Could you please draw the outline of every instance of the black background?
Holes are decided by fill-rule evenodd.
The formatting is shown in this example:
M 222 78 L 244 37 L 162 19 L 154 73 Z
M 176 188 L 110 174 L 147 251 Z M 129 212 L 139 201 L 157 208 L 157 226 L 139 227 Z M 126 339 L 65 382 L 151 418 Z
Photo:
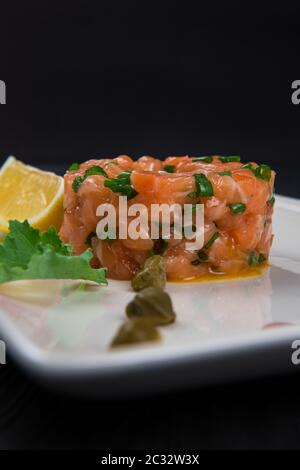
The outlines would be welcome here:
M 10 153 L 27 162 L 44 166 L 61 164 L 61 172 L 71 162 L 85 160 L 90 157 L 128 153 L 136 158 L 144 154 L 163 156 L 174 154 L 241 154 L 244 161 L 255 160 L 271 164 L 278 171 L 277 192 L 299 197 L 298 180 L 300 141 L 300 107 L 291 103 L 291 82 L 300 77 L 299 52 L 299 21 L 300 7 L 290 1 L 283 4 L 257 2 L 155 1 L 83 1 L 61 2 L 29 0 L 29 2 L 1 2 L 1 79 L 7 83 L 7 105 L 0 108 L 0 155 L 2 160 Z
M 225 449 L 299 449 L 300 417 L 299 395 L 300 379 L 299 374 L 258 380 L 251 382 L 229 384 L 219 387 L 189 390 L 181 393 L 151 396 L 120 400 L 90 401 L 76 399 L 55 394 L 36 385 L 17 370 L 8 357 L 8 364 L 0 367 L 0 449 L 71 449 L 76 450 L 97 449 L 112 453 L 116 449 L 123 450 L 120 455 L 126 455 L 126 450 L 154 450 L 183 452 L 188 449 L 206 450 Z M 56 463 L 62 461 L 58 455 Z M 282 467 L 286 468 L 286 460 Z M 201 456 L 200 464 L 204 462 Z M 76 455 L 69 458 L 76 459 Z
M 72 161 L 83 161 L 91 157 L 128 153 L 136 158 L 144 154 L 163 156 L 174 154 L 241 154 L 244 161 L 253 160 L 270 164 L 278 172 L 276 187 L 279 193 L 299 197 L 300 107 L 291 103 L 291 82 L 300 78 L 299 48 L 300 44 L 299 18 L 300 7 L 293 3 L 232 2 L 180 1 L 83 1 L 61 2 L 28 0 L 0 2 L 0 78 L 7 84 L 7 105 L 0 107 L 0 157 L 2 161 L 11 153 L 25 162 L 62 172 Z M 294 391 L 299 389 L 299 377 L 274 379 L 152 398 L 106 403 L 87 403 L 56 396 L 32 384 L 11 363 L 1 368 L 0 448 L 152 447 L 187 448 L 275 448 L 298 447 L 300 416 L 297 395 Z

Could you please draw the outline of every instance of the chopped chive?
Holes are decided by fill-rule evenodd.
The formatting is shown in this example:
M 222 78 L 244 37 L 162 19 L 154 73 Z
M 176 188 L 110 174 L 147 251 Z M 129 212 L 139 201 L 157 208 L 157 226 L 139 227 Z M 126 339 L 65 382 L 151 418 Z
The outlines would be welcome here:
M 208 261 L 209 257 L 208 254 L 201 250 L 200 250 L 197 252 L 198 258 L 200 261 L 200 262 L 204 262 Z
M 196 259 L 191 262 L 191 264 L 196 266 L 200 264 L 200 263 L 207 262 L 209 258 L 208 254 L 204 251 L 203 250 L 199 250 L 198 252 L 197 250 L 197 259 Z
M 254 175 L 257 177 L 262 179 L 266 181 L 269 181 L 271 177 L 271 169 L 268 165 L 262 164 L 261 163 L 254 171 Z
M 248 264 L 251 266 L 257 266 L 266 261 L 266 256 L 261 253 L 257 255 L 255 252 L 251 252 L 249 255 L 248 260 Z
M 258 259 L 259 264 L 264 262 L 264 260 L 265 262 L 267 258 L 261 253 L 260 252 Z
M 234 203 L 232 204 L 228 204 L 228 206 L 232 214 L 237 215 L 235 214 L 240 214 L 246 211 L 246 205 L 243 203 Z
M 212 163 L 213 159 L 213 157 L 211 156 L 200 156 L 202 157 L 197 157 L 192 159 L 192 162 L 197 162 Z
M 221 176 L 232 176 L 232 172 L 230 171 L 224 171 L 223 172 L 219 172 L 217 173 Z
M 156 255 L 160 255 L 162 256 L 164 254 L 168 247 L 168 242 L 165 240 L 161 238 L 157 240 L 154 240 L 153 248 L 149 251 L 149 256 Z
M 80 164 L 76 163 L 72 163 L 69 168 L 68 171 L 74 171 L 80 169 Z
M 84 180 L 85 179 L 84 176 L 76 176 L 73 181 L 72 185 L 72 189 L 73 189 L 76 194 L 80 186 Z
M 106 172 L 105 172 L 103 168 L 98 165 L 96 165 L 89 168 L 85 171 L 84 176 L 85 178 L 89 176 L 96 175 L 101 175 L 107 178 L 108 176 Z
M 275 202 L 275 199 L 274 194 L 267 202 L 272 206 L 274 206 Z
M 197 198 L 197 193 L 195 192 L 190 192 L 188 195 L 188 197 L 193 198 L 191 199 Z
M 271 177 L 271 169 L 268 165 L 264 164 L 258 165 L 255 169 L 251 163 L 247 163 L 242 166 L 242 168 L 246 168 L 252 171 L 255 176 L 262 179 L 266 181 L 269 181 Z
M 215 232 L 206 244 L 204 244 L 203 248 L 206 249 L 210 248 L 219 236 L 219 232 Z
M 199 259 L 196 259 L 192 261 L 191 260 L 191 264 L 195 266 L 199 265 L 201 262 Z
M 123 195 L 127 196 L 127 199 L 131 199 L 137 195 L 138 194 L 136 190 L 131 186 L 127 188 L 124 188 L 126 189 L 122 192 L 122 196 Z
M 260 264 L 265 261 L 266 261 L 266 257 L 261 253 L 260 252 L 258 259 L 259 264 Z
M 134 197 L 138 194 L 137 192 L 131 184 L 131 173 L 129 172 L 122 172 L 116 177 L 118 178 L 110 178 L 106 180 L 105 179 L 104 186 L 109 188 L 114 192 L 119 193 L 122 195 L 127 196 L 128 200 Z
M 176 166 L 174 165 L 165 165 L 163 168 L 164 171 L 170 173 L 174 173 L 176 169 Z
M 131 184 L 131 172 L 127 171 L 124 171 L 118 175 L 116 179 L 119 181 L 123 182 L 125 184 Z
M 257 256 L 255 252 L 251 252 L 248 257 L 248 265 L 252 266 L 256 266 L 258 263 L 258 261 Z
M 254 168 L 252 164 L 253 163 L 248 162 L 248 163 L 242 165 L 243 170 L 244 169 L 248 169 L 252 171 L 253 172 L 254 172 Z
M 234 155 L 232 156 L 219 156 L 220 161 L 224 163 L 233 162 L 240 162 L 240 156 Z
M 213 196 L 213 188 L 211 183 L 208 179 L 204 174 L 194 174 L 194 175 L 196 182 L 197 191 L 198 195 L 202 197 L 206 197 Z
M 84 181 L 87 177 L 94 175 L 101 175 L 106 177 L 108 176 L 101 166 L 96 165 L 91 167 L 86 170 L 83 176 L 78 176 L 74 178 L 72 185 L 74 192 L 77 192 L 79 188 L 79 187 Z

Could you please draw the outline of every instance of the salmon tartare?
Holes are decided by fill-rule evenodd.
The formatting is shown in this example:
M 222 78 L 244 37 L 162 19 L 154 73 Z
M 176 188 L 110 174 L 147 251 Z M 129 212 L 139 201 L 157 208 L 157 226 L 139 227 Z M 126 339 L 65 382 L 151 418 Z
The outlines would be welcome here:
M 259 165 L 253 162 L 243 164 L 238 156 L 167 157 L 164 161 L 148 156 L 144 156 L 135 161 L 127 155 L 122 155 L 112 159 L 93 159 L 80 164 L 73 164 L 64 177 L 64 216 L 60 234 L 63 241 L 73 246 L 74 255 L 79 255 L 90 246 L 94 255 L 92 262 L 93 267 L 106 267 L 109 279 L 131 280 L 142 268 L 150 253 L 159 254 L 164 258 L 167 280 L 173 281 L 198 279 L 208 274 L 220 275 L 225 274 L 238 275 L 253 266 L 257 266 L 268 260 L 272 239 L 272 219 L 274 200 L 273 192 L 275 173 L 268 165 Z M 193 252 L 186 249 L 186 239 L 176 239 L 171 235 L 168 240 L 147 238 L 141 239 L 111 239 L 101 240 L 96 235 L 96 228 L 100 218 L 96 214 L 98 206 L 102 204 L 111 204 L 118 210 L 119 195 L 127 196 L 128 206 L 138 203 L 149 207 L 153 204 L 180 204 L 183 208 L 185 204 L 204 204 L 204 244 L 201 250 Z

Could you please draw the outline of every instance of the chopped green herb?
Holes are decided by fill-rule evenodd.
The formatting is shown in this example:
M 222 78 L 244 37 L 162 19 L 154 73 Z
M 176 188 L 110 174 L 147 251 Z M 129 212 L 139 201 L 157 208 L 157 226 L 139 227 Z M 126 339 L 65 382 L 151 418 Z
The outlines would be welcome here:
M 266 257 L 261 253 L 260 252 L 258 259 L 259 264 L 260 264 L 265 261 L 266 261 Z
M 86 170 L 83 176 L 76 176 L 73 181 L 72 186 L 74 192 L 77 192 L 79 188 L 79 187 L 84 181 L 87 177 L 94 175 L 101 175 L 105 177 L 107 177 L 107 175 L 103 168 L 97 165 L 91 167 Z
M 197 162 L 212 163 L 213 159 L 213 157 L 211 156 L 200 156 L 202 157 L 197 157 L 192 159 L 192 162 Z
M 110 178 L 106 180 L 105 179 L 104 186 L 105 186 L 109 188 L 114 192 L 119 193 L 124 196 L 127 196 L 128 200 L 134 197 L 138 194 L 134 188 L 131 184 L 131 173 L 129 172 L 122 172 L 116 177 L 118 178 Z
M 69 171 L 74 171 L 80 169 L 80 164 L 76 163 L 72 163 L 74 164 L 71 164 L 68 170 Z
M 63 243 L 54 227 L 50 227 L 47 232 L 41 234 L 39 230 L 31 227 L 27 220 L 21 223 L 15 220 L 9 222 L 9 232 L 4 241 L 0 246 L 0 283 L 19 280 L 32 279 L 78 279 L 94 281 L 99 284 L 106 284 L 105 273 L 105 268 L 93 269 L 90 265 L 90 261 L 93 256 L 91 250 L 87 250 L 79 256 L 72 256 L 72 249 L 70 245 Z
M 219 232 L 215 232 L 206 244 L 204 244 L 203 248 L 205 249 L 209 249 L 213 244 L 219 236 Z
M 199 257 L 191 262 L 192 265 L 196 266 L 204 262 L 207 262 L 209 258 L 208 254 L 204 251 L 203 250 L 199 250 L 198 252 L 197 250 L 197 257 Z
M 220 161 L 224 163 L 233 162 L 240 162 L 240 156 L 234 155 L 232 156 L 219 156 Z
M 117 180 L 123 181 L 123 182 L 127 184 L 131 184 L 131 172 L 127 171 L 124 171 L 117 176 Z
M 256 252 L 251 252 L 249 255 L 248 260 L 248 264 L 251 266 L 257 266 L 266 261 L 266 258 L 262 253 L 258 254 L 254 253 Z
M 101 175 L 107 178 L 108 176 L 106 172 L 105 172 L 103 168 L 98 165 L 96 165 L 89 168 L 85 171 L 84 176 L 86 179 L 88 176 L 97 175 Z
M 176 169 L 176 166 L 174 165 L 165 165 L 163 169 L 166 172 L 170 173 L 174 173 Z
M 85 176 L 76 176 L 73 181 L 72 186 L 73 189 L 75 193 L 77 192 L 80 186 L 83 182 L 85 178 L 83 177 Z
M 275 196 L 273 195 L 267 202 L 272 206 L 274 206 L 275 202 Z
M 204 174 L 194 174 L 194 175 L 196 182 L 197 192 L 200 197 L 213 196 L 213 188 L 211 183 L 208 179 Z
M 199 265 L 201 263 L 206 262 L 209 260 L 209 256 L 207 252 L 205 250 L 209 249 L 215 241 L 219 236 L 219 234 L 220 233 L 216 232 L 215 233 L 206 244 L 205 244 L 201 250 L 197 251 L 197 254 L 198 258 L 192 261 L 191 264 L 195 266 Z
M 266 181 L 269 181 L 271 177 L 271 169 L 268 165 L 262 164 L 261 163 L 254 171 L 254 175 L 257 177 L 262 179 Z
M 232 214 L 240 214 L 246 211 L 246 205 L 243 203 L 234 203 L 232 204 L 228 204 L 228 206 Z
M 200 250 L 197 252 L 198 258 L 200 261 L 200 262 L 204 262 L 208 261 L 209 257 L 207 253 L 205 251 L 201 250 Z
M 258 166 L 255 169 L 254 167 L 251 163 L 247 163 L 243 165 L 242 168 L 246 168 L 252 171 L 253 174 L 258 178 L 260 178 L 266 181 L 269 181 L 271 177 L 271 169 L 268 165 L 262 164 Z
M 191 261 L 191 264 L 195 266 L 199 265 L 200 263 L 201 265 L 201 261 L 198 259 L 194 259 L 196 260 Z
M 232 176 L 232 172 L 230 171 L 225 171 L 217 173 L 221 176 Z
M 152 250 L 149 251 L 149 256 L 157 255 L 161 255 L 162 256 L 164 254 L 168 247 L 168 242 L 165 240 L 161 238 L 157 240 L 154 240 L 154 242 Z
M 191 192 L 188 194 L 188 198 L 189 197 L 193 199 L 197 198 L 197 193 L 195 192 Z
M 254 172 L 254 168 L 252 164 L 253 163 L 248 162 L 250 163 L 243 164 L 242 167 L 244 169 L 248 169 L 252 171 L 253 172 Z

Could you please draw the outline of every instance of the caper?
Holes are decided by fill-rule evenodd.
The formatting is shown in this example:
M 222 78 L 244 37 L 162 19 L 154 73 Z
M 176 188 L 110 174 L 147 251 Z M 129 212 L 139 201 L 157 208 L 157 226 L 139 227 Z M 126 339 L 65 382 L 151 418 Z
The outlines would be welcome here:
M 150 322 L 150 323 L 142 319 L 134 319 L 126 322 L 121 326 L 116 335 L 112 340 L 111 347 L 113 347 L 131 344 L 147 342 L 160 340 L 161 338 L 160 334 L 156 327 Z
M 148 287 L 154 287 L 164 289 L 166 282 L 166 276 L 165 272 L 164 259 L 159 255 L 153 255 L 147 259 L 142 270 L 133 278 L 131 283 L 133 290 L 138 291 Z
M 161 325 L 171 323 L 175 321 L 176 315 L 173 310 L 171 299 L 169 295 L 161 289 L 156 287 L 149 287 L 139 292 L 127 306 L 126 311 L 128 318 L 144 318 L 156 325 Z

